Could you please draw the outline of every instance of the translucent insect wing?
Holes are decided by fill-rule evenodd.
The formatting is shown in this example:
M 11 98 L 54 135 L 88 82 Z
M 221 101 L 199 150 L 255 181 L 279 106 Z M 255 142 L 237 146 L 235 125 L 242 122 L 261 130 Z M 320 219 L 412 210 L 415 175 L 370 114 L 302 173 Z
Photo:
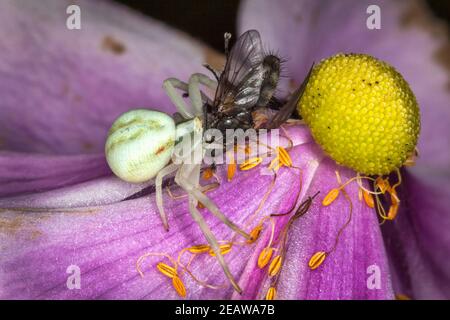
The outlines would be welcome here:
M 238 107 L 245 108 L 254 106 L 259 98 L 263 77 L 262 61 L 264 57 L 264 53 L 260 36 L 257 30 L 249 30 L 240 36 L 232 48 L 227 58 L 226 64 L 220 78 L 218 89 L 216 93 L 216 106 L 225 105 L 230 102 L 230 107 Z
M 303 82 L 292 95 L 289 99 L 277 113 L 264 127 L 268 129 L 278 128 L 282 124 L 290 117 L 297 106 L 304 92 L 312 71 L 314 66 L 314 63 L 310 68 L 308 73 Z

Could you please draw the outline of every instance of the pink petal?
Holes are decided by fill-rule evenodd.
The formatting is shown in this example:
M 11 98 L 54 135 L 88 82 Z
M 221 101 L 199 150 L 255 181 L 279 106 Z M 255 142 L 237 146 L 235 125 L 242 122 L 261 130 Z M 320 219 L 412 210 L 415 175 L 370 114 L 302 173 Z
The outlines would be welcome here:
M 312 180 L 305 184 L 303 194 L 312 196 L 317 191 L 321 192 L 307 214 L 295 222 L 290 232 L 288 250 L 286 256 L 286 262 L 283 267 L 277 292 L 277 299 L 393 299 L 393 293 L 387 258 L 376 215 L 373 209 L 368 208 L 366 204 L 358 200 L 358 188 L 356 184 L 350 184 L 346 189 L 352 199 L 353 209 L 351 222 L 342 234 L 335 251 L 329 254 L 322 266 L 312 272 L 309 268 L 307 263 L 315 252 L 329 250 L 334 244 L 339 230 L 347 220 L 349 212 L 349 204 L 342 195 L 328 207 L 322 206 L 321 201 L 330 190 L 338 186 L 335 175 L 335 169 L 339 171 L 344 182 L 356 174 L 352 171 L 339 167 L 330 159 L 324 157 L 311 176 Z M 267 275 L 267 270 L 262 271 L 257 269 L 256 264 L 259 254 L 267 243 L 268 234 L 265 239 L 260 242 L 251 259 L 252 264 L 248 265 L 244 276 L 246 287 L 246 298 L 263 297 L 260 292 L 267 292 L 270 285 Z M 368 287 L 367 282 L 374 266 L 380 274 L 380 286 L 376 288 Z M 310 145 L 305 147 L 301 153 L 303 161 L 310 161 L 305 155 L 305 149 L 311 149 Z
M 103 154 L 64 156 L 54 156 L 8 152 L 0 152 L 0 197 L 15 195 L 23 193 L 37 192 L 41 192 L 49 189 L 53 189 L 75 184 L 99 177 L 111 174 L 106 162 Z
M 188 212 L 185 199 L 173 201 L 166 195 L 165 202 L 171 228 L 169 234 L 164 231 L 154 203 L 154 194 L 126 202 L 103 193 L 94 200 L 104 205 L 94 205 L 81 201 L 87 189 L 95 187 L 113 189 L 112 181 L 98 180 L 40 194 L 1 199 L 0 206 L 7 209 L 0 211 L 2 250 L 0 254 L 0 294 L 2 298 L 36 298 L 59 299 L 99 298 L 130 299 L 140 298 L 157 299 L 178 299 L 169 279 L 156 271 L 155 264 L 163 259 L 159 257 L 149 258 L 143 264 L 144 278 L 139 277 L 135 265 L 140 256 L 149 252 L 164 252 L 174 256 L 184 247 L 206 242 Z M 290 234 L 288 259 L 280 283 L 280 298 L 325 298 L 389 297 L 389 276 L 385 269 L 384 250 L 381 243 L 374 212 L 365 210 L 357 203 L 354 212 L 355 217 L 341 240 L 341 245 L 325 264 L 322 270 L 298 272 L 297 268 L 304 268 L 309 254 L 323 245 L 329 245 L 333 234 L 346 215 L 337 215 L 344 204 L 338 203 L 330 211 L 321 209 L 319 205 L 296 223 Z M 246 172 L 239 172 L 231 183 L 226 182 L 209 194 L 228 217 L 240 225 L 245 225 L 245 221 L 258 207 L 273 178 L 254 169 Z M 328 160 L 322 161 L 324 155 L 311 141 L 306 127 L 294 127 L 288 130 L 297 145 L 290 153 L 296 165 L 303 167 L 303 186 L 299 201 L 317 189 L 322 191 L 337 186 L 333 173 L 338 167 Z M 244 298 L 257 298 L 264 294 L 250 279 L 264 279 L 264 273 L 255 266 L 255 258 L 267 239 L 268 227 L 256 245 L 235 246 L 225 257 L 232 271 L 244 288 Z M 280 171 L 274 188 L 259 214 L 259 218 L 270 213 L 281 212 L 291 208 L 299 190 L 299 176 L 297 171 L 285 168 Z M 342 270 L 374 262 L 380 265 L 386 286 L 378 294 L 366 295 L 356 290 L 366 282 L 359 273 L 352 277 L 335 277 Z M 191 271 L 203 280 L 216 284 L 226 283 L 222 270 L 213 258 L 206 254 L 198 257 L 191 266 Z M 230 298 L 234 291 L 229 287 L 218 290 L 209 289 L 198 285 L 190 277 L 183 275 L 189 299 Z M 68 276 L 65 269 L 75 264 L 81 269 L 81 289 L 68 290 L 66 283 Z M 229 239 L 231 233 L 223 224 L 203 210 L 208 222 L 219 239 Z M 311 286 L 316 286 L 306 294 L 301 291 L 289 292 L 290 285 L 300 276 L 310 277 Z M 331 287 L 340 288 L 325 296 L 317 293 Z M 118 194 L 128 196 L 130 190 L 121 186 Z M 308 237 L 305 247 L 296 237 Z M 55 204 L 60 203 L 64 208 L 52 209 L 52 198 Z M 285 223 L 287 219 L 279 219 L 277 230 Z M 218 173 L 225 182 L 225 167 Z M 251 230 L 259 219 L 245 228 Z M 327 281 L 317 287 L 323 276 Z M 71 206 L 72 200 L 83 207 Z M 178 195 L 181 191 L 174 188 L 173 192 Z M 351 173 L 344 171 L 344 178 Z M 318 224 L 315 219 L 326 222 Z M 357 288 L 350 292 L 348 287 Z
M 202 65 L 208 52 L 185 35 L 149 18 L 145 18 L 123 7 L 106 2 L 81 0 L 76 2 L 81 9 L 81 30 L 67 30 L 66 25 L 66 9 L 69 3 L 55 0 L 45 0 L 38 3 L 34 1 L 2 1 L 0 5 L 0 106 L 0 148 L 21 151 L 66 154 L 74 154 L 92 152 L 102 152 L 107 132 L 114 119 L 120 114 L 132 108 L 153 108 L 173 113 L 175 110 L 162 88 L 163 79 L 175 76 L 186 81 L 192 72 L 204 71 Z
M 434 176 L 434 180 L 419 178 L 411 174 L 407 174 L 400 195 L 402 200 L 401 209 L 394 223 L 386 225 L 383 230 L 392 266 L 395 291 L 415 299 L 450 299 L 450 260 L 448 259 L 450 247 L 450 237 L 448 231 L 450 227 L 450 218 L 449 211 L 450 202 L 448 196 L 450 192 L 450 177 L 443 175 L 438 178 Z
M 300 83 L 311 63 L 339 52 L 361 52 L 371 54 L 392 64 L 402 73 L 413 89 L 420 104 L 422 128 L 419 143 L 420 156 L 415 167 L 408 169 L 415 175 L 407 174 L 402 194 L 404 198 L 398 220 L 392 225 L 385 223 L 386 243 L 392 262 L 396 292 L 419 298 L 448 297 L 450 278 L 446 271 L 450 245 L 444 230 L 448 223 L 449 212 L 445 192 L 450 183 L 447 178 L 450 166 L 450 142 L 448 138 L 450 125 L 450 100 L 448 59 L 449 53 L 448 30 L 432 16 L 424 2 L 396 1 L 364 1 L 348 0 L 344 3 L 331 1 L 294 1 L 286 0 L 279 2 L 246 0 L 243 4 L 239 20 L 241 31 L 251 28 L 260 30 L 262 37 L 272 48 L 288 58 L 287 67 L 292 77 Z M 374 4 L 381 8 L 381 30 L 366 29 L 367 7 Z

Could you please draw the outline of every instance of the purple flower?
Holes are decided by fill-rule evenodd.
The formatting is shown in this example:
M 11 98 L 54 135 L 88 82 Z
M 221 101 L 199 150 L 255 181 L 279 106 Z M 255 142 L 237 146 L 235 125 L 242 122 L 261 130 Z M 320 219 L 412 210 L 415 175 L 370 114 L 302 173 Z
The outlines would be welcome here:
M 420 156 L 416 166 L 405 171 L 399 193 L 402 202 L 397 218 L 380 225 L 375 211 L 358 199 L 359 185 L 353 182 L 344 188 L 348 197 L 341 195 L 329 206 L 322 206 L 322 199 L 330 190 L 339 186 L 335 172 L 339 172 L 343 183 L 357 174 L 337 165 L 320 150 L 304 126 L 291 126 L 287 130 L 295 146 L 288 152 L 296 168 L 281 167 L 276 177 L 261 174 L 259 168 L 236 172 L 234 179 L 227 183 L 227 168 L 219 167 L 217 174 L 223 183 L 208 194 L 229 218 L 249 231 L 263 222 L 263 230 L 252 245 L 237 237 L 231 251 L 224 256 L 243 290 L 242 297 L 233 291 L 216 260 L 207 253 L 192 255 L 186 248 L 206 243 L 197 225 L 192 221 L 185 199 L 172 199 L 165 194 L 165 205 L 171 229 L 165 232 L 158 214 L 153 193 L 122 201 L 144 188 L 151 191 L 152 182 L 136 185 L 123 182 L 111 175 L 103 155 L 107 130 L 118 115 L 132 108 L 141 107 L 158 109 L 170 113 L 176 111 L 162 89 L 162 81 L 171 76 L 186 80 L 193 72 L 201 72 L 203 62 L 217 59 L 218 55 L 186 36 L 163 25 L 106 2 L 78 1 L 82 11 L 82 30 L 66 30 L 66 8 L 63 2 L 46 0 L 45 4 L 28 1 L 2 2 L 0 6 L 0 147 L 0 221 L 0 298 L 65 299 L 95 298 L 118 299 L 164 299 L 179 298 L 171 279 L 156 269 L 158 261 L 174 266 L 180 251 L 184 252 L 180 260 L 196 278 L 180 267 L 178 271 L 189 299 L 263 298 L 276 278 L 277 299 L 392 299 L 398 293 L 414 298 L 450 298 L 450 239 L 447 231 L 450 225 L 448 193 L 450 189 L 450 144 L 447 138 L 450 121 L 449 97 L 448 44 L 445 32 L 419 3 L 414 7 L 401 2 L 377 2 L 382 11 L 382 30 L 368 30 L 366 24 L 368 3 L 356 0 L 338 4 L 331 1 L 245 1 L 240 8 L 239 27 L 241 32 L 254 27 L 260 31 L 263 41 L 289 59 L 286 68 L 294 81 L 301 82 L 312 62 L 342 51 L 367 53 L 393 64 L 410 84 L 421 106 L 422 128 L 419 144 Z M 268 247 L 279 248 L 272 256 L 285 252 L 279 273 L 271 279 L 269 266 L 258 268 L 262 250 Z M 229 240 L 232 234 L 222 223 L 202 210 L 217 239 Z M 301 204 L 318 191 L 322 192 L 313 201 L 309 210 L 290 225 L 288 221 Z M 307 264 L 317 251 L 330 251 L 321 266 L 313 271 Z M 368 284 L 375 271 L 381 281 L 376 289 Z M 291 212 L 291 215 L 268 219 L 269 214 Z M 282 245 L 283 230 L 287 230 L 286 246 Z M 146 253 L 162 253 L 141 259 Z M 139 260 L 143 278 L 135 266 Z

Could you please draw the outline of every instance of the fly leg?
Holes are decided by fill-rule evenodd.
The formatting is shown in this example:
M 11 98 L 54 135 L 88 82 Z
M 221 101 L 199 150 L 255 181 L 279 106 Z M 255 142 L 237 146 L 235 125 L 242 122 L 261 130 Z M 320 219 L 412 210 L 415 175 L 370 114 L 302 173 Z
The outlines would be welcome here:
M 213 75 L 217 82 L 219 82 L 220 78 L 221 72 L 217 70 L 210 65 L 205 63 L 206 64 L 203 64 L 204 67 L 210 71 Z

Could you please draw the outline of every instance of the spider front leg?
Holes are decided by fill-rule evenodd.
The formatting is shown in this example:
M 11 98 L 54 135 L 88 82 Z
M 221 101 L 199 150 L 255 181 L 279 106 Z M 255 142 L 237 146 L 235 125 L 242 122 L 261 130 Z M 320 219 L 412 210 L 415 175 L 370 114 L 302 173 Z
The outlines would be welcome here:
M 241 235 L 248 240 L 250 240 L 251 236 L 226 217 L 220 210 L 215 203 L 195 186 L 193 182 L 185 178 L 182 173 L 182 170 L 180 170 L 175 177 L 175 182 L 186 191 L 197 201 L 201 203 L 214 215 L 232 230 Z
M 184 119 L 190 119 L 197 115 L 201 115 L 203 102 L 204 101 L 212 104 L 211 100 L 199 89 L 199 84 L 203 84 L 215 91 L 217 83 L 206 76 L 202 74 L 193 74 L 189 80 L 189 84 L 175 78 L 168 78 L 163 83 L 163 87 L 170 99 Z M 189 94 L 191 101 L 192 107 L 187 105 L 184 100 L 183 97 L 176 89 Z M 200 109 L 198 109 L 198 105 L 200 105 Z M 194 99 L 191 97 L 194 96 Z
M 156 201 L 157 207 L 165 229 L 167 231 L 169 231 L 169 228 L 167 216 L 164 209 L 163 203 L 162 186 L 163 178 L 167 175 L 168 175 L 176 171 L 179 167 L 179 165 L 174 164 L 170 164 L 161 170 L 157 175 L 155 181 Z
M 226 276 L 236 291 L 241 294 L 242 290 L 237 283 L 234 278 L 230 271 L 226 262 L 223 257 L 217 240 L 207 224 L 203 217 L 197 209 L 196 207 L 195 200 L 191 195 L 189 198 L 189 206 L 190 212 L 195 222 L 197 223 L 214 253 Z
M 202 98 L 202 93 L 200 89 L 200 84 L 204 85 L 213 91 L 215 91 L 217 87 L 217 82 L 211 79 L 205 75 L 200 73 L 196 73 L 190 76 L 188 87 L 188 91 L 191 102 L 197 116 L 198 115 L 202 115 L 203 111 L 203 106 L 204 104 Z
M 188 90 L 188 84 L 182 81 L 175 78 L 167 78 L 163 83 L 163 87 L 166 93 L 181 115 L 186 119 L 190 119 L 194 117 L 194 114 L 190 107 L 186 104 L 182 96 L 175 90 L 178 89 L 187 92 Z

